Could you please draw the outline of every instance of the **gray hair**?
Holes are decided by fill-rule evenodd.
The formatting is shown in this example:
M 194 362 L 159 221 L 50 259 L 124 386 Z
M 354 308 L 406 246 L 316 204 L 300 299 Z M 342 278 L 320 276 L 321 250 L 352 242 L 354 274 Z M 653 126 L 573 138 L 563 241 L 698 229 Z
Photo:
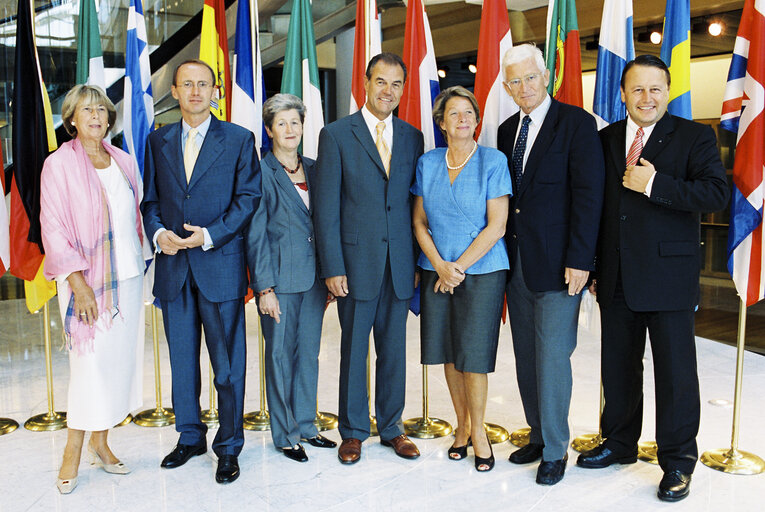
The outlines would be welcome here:
M 117 113 L 115 108 L 112 102 L 101 88 L 97 86 L 78 84 L 68 91 L 63 102 L 61 115 L 64 127 L 67 133 L 72 137 L 76 137 L 77 131 L 76 127 L 71 124 L 76 108 L 80 101 L 84 101 L 86 105 L 102 105 L 106 107 L 108 114 L 108 128 L 113 127 L 116 121 Z
M 302 100 L 298 97 L 294 95 L 285 93 L 279 93 L 269 98 L 263 105 L 263 121 L 265 126 L 271 129 L 275 117 L 279 112 L 291 110 L 296 110 L 300 117 L 301 123 L 304 122 L 306 108 Z
M 533 59 L 538 68 L 539 72 L 543 72 L 546 70 L 546 66 L 543 54 L 541 50 L 533 44 L 525 43 L 513 47 L 506 51 L 502 60 L 503 77 L 505 75 L 507 67 L 519 63 L 528 59 Z

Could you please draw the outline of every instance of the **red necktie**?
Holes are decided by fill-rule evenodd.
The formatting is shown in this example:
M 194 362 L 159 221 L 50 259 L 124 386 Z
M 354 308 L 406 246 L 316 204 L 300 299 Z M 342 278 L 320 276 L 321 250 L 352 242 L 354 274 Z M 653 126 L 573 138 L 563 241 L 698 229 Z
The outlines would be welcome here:
M 643 128 L 639 127 L 637 131 L 634 139 L 627 155 L 626 160 L 626 167 L 632 166 L 637 164 L 641 153 L 643 148 Z

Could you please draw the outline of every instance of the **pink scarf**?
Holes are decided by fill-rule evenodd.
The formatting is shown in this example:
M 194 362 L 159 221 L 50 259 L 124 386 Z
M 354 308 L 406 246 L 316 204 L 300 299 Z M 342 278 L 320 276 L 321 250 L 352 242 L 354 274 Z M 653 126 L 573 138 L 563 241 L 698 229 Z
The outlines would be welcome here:
M 113 317 L 119 314 L 117 269 L 114 268 L 114 252 L 109 205 L 100 180 L 92 163 L 78 139 L 65 143 L 45 160 L 41 177 L 41 222 L 43 243 L 45 250 L 44 275 L 49 279 L 81 270 L 86 282 L 94 291 L 99 317 L 98 323 L 106 329 L 110 328 Z M 67 345 L 78 350 L 92 349 L 96 326 L 91 327 L 77 318 L 73 308 L 74 296 L 67 286 L 68 306 L 64 321 L 64 328 Z M 136 231 L 140 240 L 144 241 L 139 208 L 142 190 L 132 156 L 102 140 L 103 147 L 115 161 L 128 181 L 135 199 L 136 215 Z

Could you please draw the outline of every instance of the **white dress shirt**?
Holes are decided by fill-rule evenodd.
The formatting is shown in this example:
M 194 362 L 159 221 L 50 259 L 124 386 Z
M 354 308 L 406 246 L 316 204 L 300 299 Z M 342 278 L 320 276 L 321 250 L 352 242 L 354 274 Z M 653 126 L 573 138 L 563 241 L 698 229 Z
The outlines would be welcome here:
M 362 115 L 374 142 L 377 140 L 377 124 L 382 121 L 369 111 L 365 103 L 361 110 Z M 383 139 L 392 155 L 392 147 L 393 131 L 392 114 L 389 114 L 385 120 L 381 120 L 385 123 L 385 128 L 383 132 Z
M 521 109 L 519 121 L 514 140 L 517 142 L 523 122 L 524 117 L 528 116 L 531 120 L 528 126 L 528 133 L 523 162 L 523 168 L 525 169 L 526 163 L 532 147 L 539 132 L 551 105 L 551 98 L 547 93 L 542 103 L 533 110 L 530 114 L 525 114 Z
M 625 162 L 626 164 L 626 159 L 639 127 L 628 115 L 627 118 L 625 144 Z M 656 124 L 654 124 L 647 127 L 643 127 L 643 147 L 645 147 Z M 656 173 L 654 172 L 647 184 L 644 193 L 646 196 L 650 197 L 653 182 Z M 637 165 L 640 165 L 639 160 Z

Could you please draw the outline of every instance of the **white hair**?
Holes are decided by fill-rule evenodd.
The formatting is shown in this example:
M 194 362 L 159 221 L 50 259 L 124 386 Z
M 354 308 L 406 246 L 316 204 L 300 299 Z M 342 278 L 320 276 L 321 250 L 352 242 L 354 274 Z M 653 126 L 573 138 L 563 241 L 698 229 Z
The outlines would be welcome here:
M 541 50 L 533 44 L 525 43 L 513 47 L 506 51 L 502 60 L 502 64 L 503 74 L 505 74 L 507 67 L 519 63 L 528 59 L 533 59 L 538 68 L 539 72 L 544 72 L 546 69 L 545 61 Z

